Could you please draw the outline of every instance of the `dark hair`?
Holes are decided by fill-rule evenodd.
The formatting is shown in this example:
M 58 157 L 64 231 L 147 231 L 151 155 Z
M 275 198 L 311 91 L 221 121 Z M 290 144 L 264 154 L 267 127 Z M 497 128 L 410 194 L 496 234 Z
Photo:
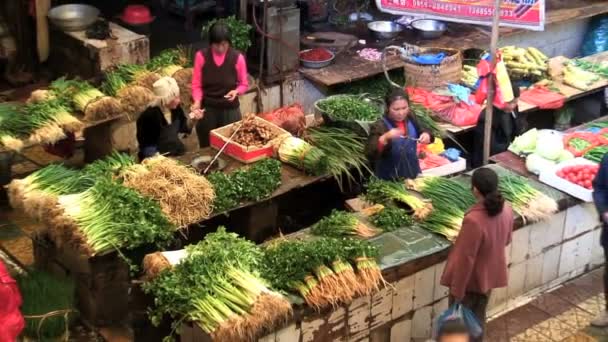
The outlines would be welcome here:
M 468 336 L 470 334 L 468 329 L 465 323 L 460 319 L 452 319 L 447 321 L 446 321 L 441 324 L 437 338 L 437 342 L 441 342 L 441 337 L 449 335 L 458 334 L 463 334 Z
M 385 98 L 386 109 L 388 110 L 388 109 L 392 103 L 398 100 L 405 100 L 409 102 L 409 99 L 406 93 L 403 89 L 399 88 L 393 88 L 387 95 Z
M 229 29 L 227 25 L 221 22 L 215 22 L 209 29 L 209 44 L 218 44 L 224 42 L 231 42 L 231 35 Z
M 492 170 L 488 168 L 479 168 L 472 174 L 472 186 L 476 189 L 484 196 L 484 206 L 488 213 L 492 217 L 501 213 L 504 205 L 504 199 L 498 190 L 498 182 L 499 182 L 497 174 Z

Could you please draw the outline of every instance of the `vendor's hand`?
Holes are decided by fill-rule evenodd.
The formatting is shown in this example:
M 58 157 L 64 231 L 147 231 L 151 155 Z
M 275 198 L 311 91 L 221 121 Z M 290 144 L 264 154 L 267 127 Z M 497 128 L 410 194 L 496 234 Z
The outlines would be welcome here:
M 194 101 L 190 108 L 191 111 L 193 112 L 197 110 L 200 110 L 201 108 L 201 102 L 199 101 Z
M 392 129 L 388 131 L 383 135 L 385 141 L 386 140 L 391 140 L 396 139 L 402 136 L 403 135 L 401 131 L 399 129 L 395 128 Z
M 232 102 L 238 97 L 238 93 L 237 90 L 233 90 L 229 92 L 223 97 L 226 98 L 228 101 Z
M 429 144 L 431 140 L 431 138 L 429 134 L 425 132 L 426 133 L 422 133 L 419 138 L 419 142 L 423 144 Z
M 203 118 L 205 110 L 203 109 L 193 109 L 189 115 L 189 118 L 193 120 L 199 120 Z

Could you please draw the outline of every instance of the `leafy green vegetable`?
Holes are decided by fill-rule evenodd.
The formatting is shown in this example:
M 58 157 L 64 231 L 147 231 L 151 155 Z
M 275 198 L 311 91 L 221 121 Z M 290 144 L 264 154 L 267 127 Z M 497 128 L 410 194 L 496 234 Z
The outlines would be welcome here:
M 393 231 L 400 228 L 413 226 L 414 222 L 412 218 L 406 210 L 400 208 L 394 207 L 385 207 L 382 211 L 370 217 L 371 221 L 376 227 L 380 228 L 385 231 Z
M 217 22 L 221 22 L 227 25 L 229 31 L 231 36 L 231 43 L 234 48 L 242 53 L 246 53 L 248 49 L 251 45 L 250 34 L 252 27 L 244 22 L 238 19 L 234 16 L 230 16 L 226 18 L 214 19 L 209 21 L 202 29 L 202 38 L 208 39 L 209 30 L 211 26 Z
M 318 101 L 316 104 L 319 110 L 328 115 L 330 119 L 335 120 L 354 121 L 352 120 L 365 121 L 375 121 L 383 116 L 383 107 L 372 100 L 366 98 L 364 93 L 363 95 L 335 95 Z
M 358 220 L 354 214 L 343 211 L 333 210 L 330 215 L 322 219 L 311 227 L 311 234 L 333 237 L 358 236 L 365 237 L 371 237 L 377 234 L 377 232 L 369 228 L 364 224 Z
M 600 163 L 606 153 L 608 153 L 608 146 L 598 146 L 588 151 L 583 157 L 587 159 L 596 162 L 596 163 Z
M 354 82 L 341 84 L 337 86 L 333 89 L 336 94 L 344 93 L 349 94 L 369 94 L 370 97 L 382 101 L 385 97 L 393 88 L 384 75 L 384 74 L 378 75 Z M 405 84 L 405 79 L 403 71 L 400 69 L 388 72 L 391 79 L 398 84 Z

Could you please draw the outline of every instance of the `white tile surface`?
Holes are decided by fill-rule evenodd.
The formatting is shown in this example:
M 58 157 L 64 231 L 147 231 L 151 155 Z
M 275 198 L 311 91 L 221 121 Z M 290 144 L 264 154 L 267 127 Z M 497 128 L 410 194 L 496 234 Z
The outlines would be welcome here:
M 562 251 L 560 257 L 558 276 L 560 277 L 572 271 L 576 268 L 576 260 L 578 252 L 578 241 L 576 240 L 566 241 L 562 246 Z
M 272 333 L 260 339 L 258 339 L 258 342 L 275 342 L 275 333 Z
M 401 317 L 413 309 L 414 289 L 414 275 L 407 277 L 402 279 L 393 284 L 394 288 L 393 294 L 392 315 L 392 319 L 394 320 Z
M 530 258 L 527 262 L 526 271 L 526 276 L 524 286 L 524 293 L 525 293 L 542 285 L 542 277 L 543 259 L 543 255 L 541 254 Z
M 601 228 L 595 230 L 593 235 L 594 235 L 592 243 L 592 249 L 591 247 L 592 252 L 591 261 L 593 266 L 601 265 L 605 262 L 605 258 L 603 249 L 600 244 L 600 238 L 602 229 Z
M 301 327 L 302 335 L 302 342 L 311 342 L 315 340 L 315 336 L 319 330 L 319 328 L 325 324 L 325 320 L 322 318 L 317 318 L 315 319 L 302 321 Z
M 298 328 L 297 327 L 295 323 L 293 323 L 288 326 L 280 330 L 276 333 L 276 342 L 286 342 L 299 341 L 300 335 L 300 329 Z
M 579 235 L 584 232 L 591 230 L 599 224 L 597 213 L 592 203 L 586 203 L 584 204 L 578 205 L 567 209 L 564 234 L 564 240 Z
M 433 300 L 435 280 L 435 270 L 436 266 L 432 266 L 416 273 L 414 277 L 415 281 L 413 307 L 415 310 L 431 303 Z
M 386 287 L 372 295 L 371 304 L 370 326 L 370 330 L 374 330 L 374 329 L 387 323 L 391 321 L 391 317 L 393 298 L 393 287 Z
M 501 312 L 505 310 L 508 302 L 507 286 L 502 288 L 494 289 L 492 291 L 488 305 L 488 311 L 493 312 Z
M 440 280 L 442 276 L 446 263 L 445 261 L 436 266 L 435 270 L 434 293 L 433 297 L 433 301 L 436 301 L 445 297 L 449 294 L 449 288 L 444 286 L 440 285 Z
M 406 320 L 402 320 L 395 323 L 391 328 L 390 342 L 407 342 L 411 341 L 412 325 L 412 320 L 408 319 Z
M 566 211 L 562 211 L 553 215 L 549 220 L 536 223 L 530 226 L 530 243 L 529 256 L 535 256 L 541 254 L 544 249 L 550 246 L 559 244 L 562 240 L 566 217 Z
M 542 280 L 543 285 L 544 284 L 548 283 L 558 278 L 559 267 L 561 255 L 562 246 L 560 245 L 547 250 L 543 254 Z
M 511 247 L 511 255 L 510 262 L 513 264 L 518 264 L 526 260 L 528 255 L 529 250 L 530 230 L 530 226 L 525 226 L 513 232 Z
M 590 264 L 592 255 L 592 249 L 596 246 L 596 242 L 594 239 L 594 232 L 592 231 L 576 239 L 577 243 L 577 253 L 575 261 L 575 269 L 578 269 L 587 265 Z
M 508 298 L 509 300 L 517 297 L 523 294 L 525 282 L 526 273 L 526 269 L 527 263 L 523 262 L 518 264 L 510 266 L 509 273 L 507 292 Z
M 413 317 L 412 324 L 412 339 L 431 338 L 431 322 L 432 306 L 429 305 L 422 308 L 416 310 Z

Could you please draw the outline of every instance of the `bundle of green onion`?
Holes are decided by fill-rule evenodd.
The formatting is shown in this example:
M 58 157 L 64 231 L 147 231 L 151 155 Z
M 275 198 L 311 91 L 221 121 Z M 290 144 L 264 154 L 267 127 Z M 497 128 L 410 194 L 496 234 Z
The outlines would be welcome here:
M 290 136 L 281 141 L 278 151 L 279 160 L 288 163 L 313 175 L 321 175 L 327 171 L 328 163 L 328 159 L 323 151 L 311 145 L 305 141 L 296 137 Z
M 60 196 L 58 202 L 67 217 L 72 219 L 78 226 L 79 231 L 82 235 L 82 242 L 81 247 L 94 255 L 122 248 L 131 249 L 144 244 L 154 244 L 161 249 L 172 239 L 174 228 L 163 214 L 157 203 L 150 199 L 144 197 L 132 190 L 107 179 L 99 178 L 92 187 L 82 193 Z M 78 232 L 73 233 L 78 237 Z
M 132 85 L 138 85 L 153 91 L 153 84 L 161 78 L 161 75 L 155 72 L 151 71 L 144 65 L 134 64 L 128 65 L 122 65 L 117 67 L 116 72 L 120 74 L 123 79 L 127 82 Z
M 373 237 L 379 233 L 375 230 L 368 227 L 358 219 L 354 214 L 343 211 L 333 210 L 330 215 L 322 219 L 311 227 L 311 233 L 322 236 L 333 237 L 338 237 L 359 236 L 365 238 Z
M 7 103 L 0 103 L 0 143 L 7 148 L 18 151 L 22 148 L 24 144 L 23 140 L 29 138 L 30 133 L 41 126 L 41 122 L 35 118 L 28 117 L 24 111 L 22 105 Z
M 189 51 L 182 47 L 174 49 L 168 49 L 163 51 L 158 55 L 150 60 L 146 65 L 148 70 L 158 72 L 162 75 L 172 77 L 176 72 L 180 70 L 184 67 L 190 64 Z
M 173 329 L 177 330 L 184 319 L 194 322 L 213 337 L 213 341 L 255 341 L 265 331 L 270 331 L 291 316 L 291 305 L 283 296 L 269 289 L 265 281 L 259 274 L 258 269 L 261 256 L 261 252 L 256 245 L 220 227 L 217 232 L 207 235 L 205 239 L 196 245 L 187 248 L 187 256 L 171 268 L 163 270 L 158 276 L 142 286 L 145 292 L 154 295 L 156 307 L 151 310 L 152 323 L 159 323 L 164 314 L 176 318 Z
M 84 113 L 85 119 L 94 121 L 118 116 L 122 114 L 122 108 L 120 102 L 116 99 L 106 95 L 86 81 L 78 80 L 67 80 L 64 78 L 60 78 L 51 83 L 50 88 L 56 96 L 64 100 L 71 101 L 74 109 Z
M 108 94 L 117 98 L 120 102 L 125 113 L 130 120 L 137 120 L 140 114 L 155 103 L 156 100 L 153 92 L 149 89 L 139 85 L 129 84 L 122 73 L 116 71 L 105 74 L 106 79 L 102 86 L 103 91 Z
M 515 175 L 500 176 L 499 185 L 499 191 L 513 206 L 514 211 L 520 215 L 526 223 L 529 220 L 533 222 L 549 219 L 553 213 L 557 212 L 558 208 L 557 202 L 533 187 L 529 184 L 526 178 Z
M 328 306 L 346 302 L 359 295 L 367 295 L 377 291 L 384 282 L 381 272 L 374 258 L 377 254 L 377 249 L 365 240 L 351 239 L 324 238 L 310 240 L 294 240 L 280 239 L 270 242 L 265 249 L 262 267 L 263 272 L 274 287 L 280 290 L 292 293 L 297 293 L 312 307 L 318 310 Z M 355 264 L 356 270 L 352 267 L 351 262 Z
M 406 205 L 414 211 L 414 217 L 420 221 L 425 219 L 433 210 L 433 206 L 430 202 L 423 200 L 415 195 L 411 194 L 402 183 L 381 180 L 373 177 L 367 185 L 367 191 L 365 195 L 366 199 L 370 202 L 388 205 L 392 205 L 395 201 Z
M 344 175 L 349 182 L 353 181 L 356 182 L 359 178 L 372 173 L 368 166 L 368 160 L 365 153 L 365 138 L 360 137 L 355 133 L 347 129 L 331 127 L 317 127 L 306 130 L 305 138 L 309 143 L 323 151 L 327 158 L 327 172 L 335 178 L 341 187 Z
M 70 114 L 71 109 L 62 100 L 57 99 L 48 100 L 29 104 L 25 106 L 26 115 L 33 120 L 39 120 L 39 127 L 30 134 L 30 140 L 34 143 L 54 143 L 66 137 L 65 132 L 78 132 L 84 128 L 84 124 L 79 120 Z

